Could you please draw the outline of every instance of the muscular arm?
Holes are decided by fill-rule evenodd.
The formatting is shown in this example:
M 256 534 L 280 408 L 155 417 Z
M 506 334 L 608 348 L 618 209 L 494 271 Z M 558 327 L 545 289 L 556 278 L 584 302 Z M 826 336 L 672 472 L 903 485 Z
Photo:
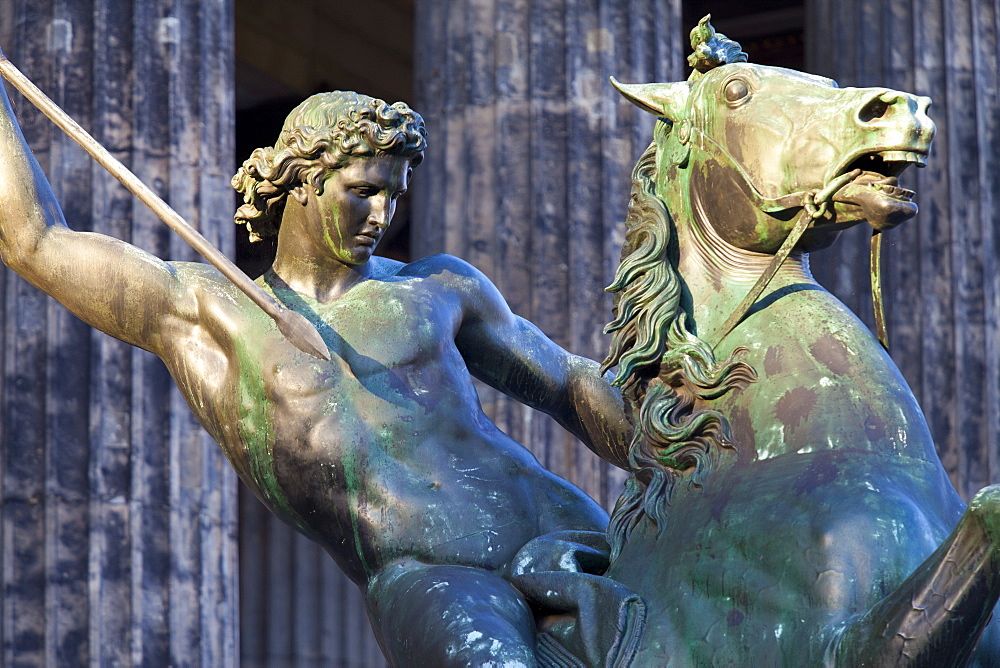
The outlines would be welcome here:
M 458 283 L 464 303 L 463 318 L 455 341 L 472 374 L 502 392 L 550 415 L 601 457 L 620 467 L 626 467 L 630 431 L 620 394 L 610 383 L 611 376 L 603 377 L 596 362 L 569 353 L 550 340 L 534 325 L 513 313 L 494 285 L 482 273 L 456 258 L 446 258 L 450 269 L 459 275 Z
M 62 212 L 48 182 L 26 143 L 15 119 L 4 87 L 0 85 L 0 228 L 0 259 L 27 280 L 59 301 L 86 322 L 121 340 L 157 352 L 160 328 L 165 319 L 177 314 L 183 302 L 180 282 L 170 265 L 124 242 L 99 234 L 74 232 L 66 226 Z

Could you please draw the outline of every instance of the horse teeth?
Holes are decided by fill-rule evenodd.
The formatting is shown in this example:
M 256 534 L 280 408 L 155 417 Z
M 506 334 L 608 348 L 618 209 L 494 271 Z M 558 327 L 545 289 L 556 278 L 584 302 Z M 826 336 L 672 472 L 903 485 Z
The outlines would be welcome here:
M 926 156 L 912 151 L 888 151 L 881 151 L 875 154 L 887 162 L 901 162 L 914 163 L 922 166 L 926 164 Z

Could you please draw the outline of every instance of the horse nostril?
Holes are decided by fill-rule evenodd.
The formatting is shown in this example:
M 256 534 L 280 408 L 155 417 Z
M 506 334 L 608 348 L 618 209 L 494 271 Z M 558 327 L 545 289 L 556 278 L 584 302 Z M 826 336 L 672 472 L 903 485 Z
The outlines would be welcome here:
M 883 117 L 888 113 L 889 109 L 895 102 L 898 98 L 891 94 L 886 93 L 878 96 L 868 101 L 861 109 L 858 114 L 859 120 L 863 123 L 869 123 Z

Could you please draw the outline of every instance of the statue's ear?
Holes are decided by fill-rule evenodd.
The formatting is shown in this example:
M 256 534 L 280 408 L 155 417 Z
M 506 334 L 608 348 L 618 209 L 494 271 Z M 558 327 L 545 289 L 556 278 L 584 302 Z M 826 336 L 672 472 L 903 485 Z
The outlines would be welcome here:
M 686 81 L 667 83 L 623 84 L 611 77 L 611 83 L 624 97 L 637 106 L 647 112 L 674 122 L 679 121 L 686 117 L 686 110 L 688 98 L 690 91 L 690 83 Z

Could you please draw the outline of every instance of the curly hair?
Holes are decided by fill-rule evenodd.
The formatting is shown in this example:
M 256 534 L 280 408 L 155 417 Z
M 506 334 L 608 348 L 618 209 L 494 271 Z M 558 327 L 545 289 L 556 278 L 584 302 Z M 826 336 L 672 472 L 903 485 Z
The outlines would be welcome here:
M 326 174 L 345 165 L 350 158 L 360 156 L 393 155 L 409 159 L 412 165 L 420 164 L 426 145 L 426 133 L 421 116 L 401 102 L 390 105 L 384 101 L 352 92 L 335 91 L 311 96 L 295 108 L 286 119 L 275 146 L 255 149 L 233 177 L 230 184 L 243 196 L 243 204 L 234 215 L 235 223 L 247 225 L 252 242 L 276 234 L 288 193 L 301 184 L 311 184 L 321 193 Z

